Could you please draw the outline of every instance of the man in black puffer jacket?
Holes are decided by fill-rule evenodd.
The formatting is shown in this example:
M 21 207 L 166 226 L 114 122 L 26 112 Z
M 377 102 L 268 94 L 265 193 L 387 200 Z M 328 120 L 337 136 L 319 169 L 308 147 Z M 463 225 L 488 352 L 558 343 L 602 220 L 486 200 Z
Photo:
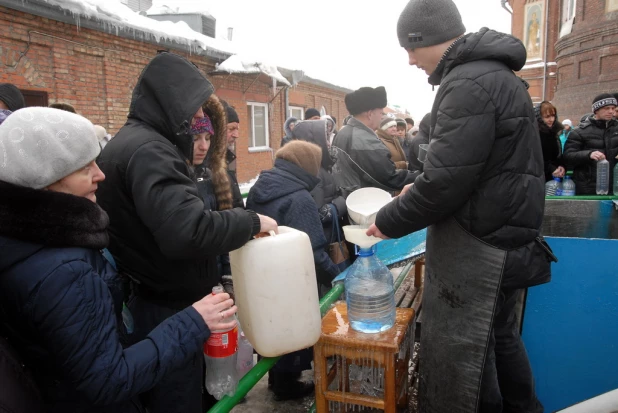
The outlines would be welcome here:
M 467 36 L 459 13 L 452 0 L 411 0 L 400 16 L 397 30 L 400 43 L 408 52 L 410 64 L 425 69 L 431 85 L 440 85 L 432 110 L 429 149 L 422 173 L 406 191 L 378 213 L 375 225 L 367 233 L 383 237 L 400 237 L 428 226 L 426 251 L 427 261 L 423 308 L 423 329 L 421 337 L 419 406 L 422 412 L 542 412 L 543 408 L 536 398 L 530 365 L 520 334 L 514 307 L 524 287 L 550 281 L 550 263 L 540 233 L 544 204 L 544 178 L 542 154 L 532 103 L 525 86 L 512 71 L 523 68 L 527 52 L 519 39 L 484 28 Z
M 618 153 L 618 121 L 614 118 L 617 102 L 616 98 L 609 94 L 601 94 L 594 99 L 592 107 L 594 114 L 587 117 L 570 134 L 565 144 L 564 155 L 567 166 L 574 170 L 573 179 L 576 185 L 576 195 L 596 195 L 596 162 L 606 158 L 610 164 L 610 183 L 613 181 L 613 171 Z M 613 190 L 610 185 L 609 192 Z
M 190 165 L 193 157 L 193 138 L 188 134 L 193 121 L 204 116 L 202 106 L 209 98 L 215 89 L 196 66 L 180 56 L 165 52 L 155 56 L 144 69 L 134 90 L 127 122 L 103 150 L 98 162 L 107 179 L 98 186 L 98 202 L 110 217 L 110 249 L 120 272 L 133 280 L 133 295 L 129 303 L 136 327 L 130 340 L 141 341 L 161 322 L 209 293 L 219 281 L 219 274 L 208 270 L 208 261 L 223 253 L 239 248 L 259 232 L 276 229 L 276 223 L 271 219 L 237 208 L 220 212 L 206 211 L 196 188 L 194 172 Z M 151 413 L 202 413 L 203 354 L 199 351 L 184 364 L 169 372 L 159 385 L 144 395 L 144 402 Z

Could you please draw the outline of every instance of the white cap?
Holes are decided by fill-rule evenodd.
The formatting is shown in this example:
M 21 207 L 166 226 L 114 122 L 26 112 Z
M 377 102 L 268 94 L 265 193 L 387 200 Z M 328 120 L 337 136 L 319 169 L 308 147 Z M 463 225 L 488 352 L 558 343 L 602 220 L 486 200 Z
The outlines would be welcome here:
M 562 121 L 562 125 L 569 125 L 567 126 L 572 127 L 572 121 L 570 119 L 566 119 Z

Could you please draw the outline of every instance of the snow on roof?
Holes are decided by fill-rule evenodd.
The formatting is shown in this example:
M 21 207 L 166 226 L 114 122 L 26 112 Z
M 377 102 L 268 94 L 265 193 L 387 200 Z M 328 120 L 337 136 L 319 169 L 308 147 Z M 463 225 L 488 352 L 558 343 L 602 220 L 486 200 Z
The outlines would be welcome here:
M 154 15 L 177 14 L 198 14 L 210 17 L 213 17 L 208 7 L 204 4 L 196 4 L 192 6 L 188 5 L 174 5 L 172 0 L 156 0 L 152 2 L 152 7 L 146 11 L 146 15 Z
M 277 66 L 264 63 L 248 57 L 244 57 L 238 54 L 236 54 L 231 56 L 223 62 L 217 65 L 216 70 L 231 73 L 242 73 L 246 74 L 255 73 L 262 73 L 267 75 L 286 85 L 291 86 L 290 82 L 279 72 Z
M 105 22 L 111 26 L 117 33 L 120 28 L 125 28 L 143 31 L 153 35 L 157 42 L 164 40 L 172 41 L 196 50 L 200 47 L 205 50 L 212 49 L 231 54 L 235 52 L 234 47 L 230 41 L 209 37 L 193 30 L 184 22 L 157 21 L 136 13 L 118 0 L 42 0 L 51 5 L 56 6 L 75 15 L 77 25 L 79 26 L 79 17 L 85 17 Z

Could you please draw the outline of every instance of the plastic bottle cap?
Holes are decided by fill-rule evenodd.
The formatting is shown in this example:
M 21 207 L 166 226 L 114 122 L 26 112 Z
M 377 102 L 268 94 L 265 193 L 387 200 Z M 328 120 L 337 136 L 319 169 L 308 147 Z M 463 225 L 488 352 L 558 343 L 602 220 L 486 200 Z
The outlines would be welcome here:
M 559 182 L 560 182 L 560 178 L 556 177 L 554 177 L 553 180 Z

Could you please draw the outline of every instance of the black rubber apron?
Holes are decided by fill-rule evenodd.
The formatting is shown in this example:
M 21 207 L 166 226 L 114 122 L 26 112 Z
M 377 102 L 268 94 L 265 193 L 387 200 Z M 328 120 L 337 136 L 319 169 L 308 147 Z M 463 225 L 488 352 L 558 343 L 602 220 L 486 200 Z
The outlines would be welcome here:
M 423 314 L 420 355 L 420 374 L 419 405 L 421 413 L 475 413 L 478 409 L 483 368 L 494 316 L 496 302 L 500 287 L 507 252 L 488 245 L 463 230 L 453 217 L 445 221 L 428 228 L 426 246 L 426 269 L 423 302 Z

